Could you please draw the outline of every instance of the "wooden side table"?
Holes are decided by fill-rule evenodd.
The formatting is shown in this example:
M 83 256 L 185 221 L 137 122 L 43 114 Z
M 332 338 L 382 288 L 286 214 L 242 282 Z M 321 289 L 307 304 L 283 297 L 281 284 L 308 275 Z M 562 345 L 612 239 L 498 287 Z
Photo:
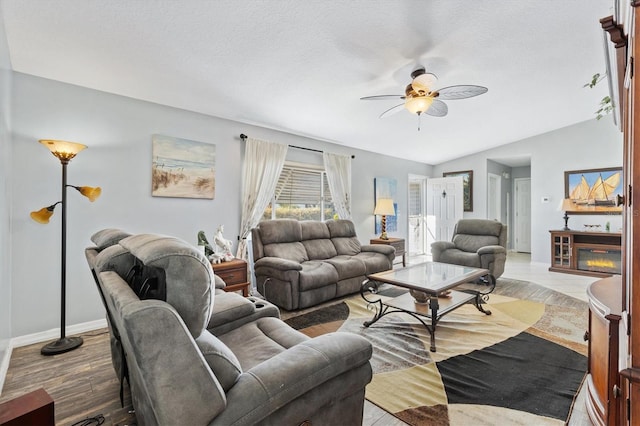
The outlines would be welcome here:
M 244 260 L 236 258 L 230 261 L 213 264 L 212 265 L 215 274 L 221 278 L 226 284 L 225 291 L 230 292 L 241 290 L 244 297 L 249 296 L 249 284 L 247 277 L 247 264 Z
M 405 240 L 401 238 L 389 237 L 387 240 L 376 238 L 370 240 L 370 244 L 381 244 L 390 245 L 394 247 L 396 251 L 396 256 L 402 256 L 402 264 L 404 268 L 406 265 L 406 257 L 405 244 Z
M 12 426 L 15 425 L 55 425 L 54 412 L 54 401 L 44 389 L 41 388 L 16 398 L 0 404 L 0 425 Z

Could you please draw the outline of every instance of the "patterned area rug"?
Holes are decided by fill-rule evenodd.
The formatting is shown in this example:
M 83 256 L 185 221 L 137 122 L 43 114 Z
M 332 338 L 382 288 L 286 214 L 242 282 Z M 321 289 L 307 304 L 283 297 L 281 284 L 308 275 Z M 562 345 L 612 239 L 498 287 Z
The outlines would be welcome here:
M 400 313 L 387 315 L 367 329 L 362 323 L 374 315 L 359 294 L 348 297 L 337 303 L 293 316 L 286 320 L 290 325 L 311 336 L 334 331 L 346 331 L 364 336 L 374 345 L 372 364 L 374 376 L 366 391 L 366 399 L 408 423 L 414 425 L 470 425 L 496 424 L 496 419 L 500 419 L 500 424 L 521 425 L 562 425 L 567 420 L 575 397 L 585 376 L 587 347 L 583 339 L 587 324 L 587 304 L 536 284 L 508 279 L 500 279 L 488 302 L 492 315 L 486 316 L 469 303 L 443 317 L 436 328 L 437 352 L 429 352 L 429 333 L 420 322 L 409 315 Z M 383 298 L 392 298 L 406 291 L 389 285 L 379 294 Z

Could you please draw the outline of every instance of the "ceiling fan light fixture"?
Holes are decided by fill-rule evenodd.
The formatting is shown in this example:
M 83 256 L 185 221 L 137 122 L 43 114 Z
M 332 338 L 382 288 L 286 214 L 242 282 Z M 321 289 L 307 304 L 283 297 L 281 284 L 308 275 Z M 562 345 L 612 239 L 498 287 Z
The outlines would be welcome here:
M 419 115 L 424 112 L 430 107 L 433 102 L 433 98 L 429 96 L 418 96 L 414 97 L 408 97 L 405 102 L 405 108 L 413 114 L 417 114 Z
M 423 94 L 428 94 L 437 81 L 437 77 L 431 73 L 423 73 L 414 78 L 411 84 L 412 87 L 415 92 Z

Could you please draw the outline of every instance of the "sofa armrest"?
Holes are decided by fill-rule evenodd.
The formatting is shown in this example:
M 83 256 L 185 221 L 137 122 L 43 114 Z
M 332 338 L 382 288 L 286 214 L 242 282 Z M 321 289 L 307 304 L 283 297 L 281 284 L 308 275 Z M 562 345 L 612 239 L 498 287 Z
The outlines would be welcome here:
M 395 249 L 393 246 L 382 244 L 376 244 L 370 245 L 372 244 L 368 245 L 362 245 L 361 247 L 361 251 L 364 252 L 373 252 L 383 254 L 387 256 L 394 254 L 395 256 Z
M 285 271 L 293 270 L 298 271 L 302 270 L 302 266 L 300 263 L 285 259 L 273 257 L 264 257 L 254 262 L 254 270 L 261 268 L 271 268 L 276 270 Z
M 214 274 L 214 279 L 215 289 L 224 289 L 226 286 L 226 284 L 223 279 L 218 276 Z
M 445 241 L 437 241 L 431 244 L 432 259 L 436 262 L 439 261 L 441 254 L 446 250 L 455 248 L 455 244 L 453 242 Z
M 479 255 L 504 253 L 506 253 L 506 249 L 504 247 L 497 245 L 492 245 L 488 246 L 482 247 L 477 251 L 478 256 Z
M 372 354 L 372 346 L 365 338 L 354 334 L 337 332 L 320 336 L 298 344 L 241 374 L 237 382 L 227 393 L 227 408 L 216 418 L 214 423 L 227 424 L 255 424 L 275 411 L 334 378 L 353 370 L 357 370 L 359 380 L 350 380 L 349 386 L 358 386 L 362 388 L 371 380 L 372 373 L 369 361 Z M 315 405 L 322 406 L 322 402 L 313 400 Z M 327 398 L 337 397 L 331 393 Z M 247 404 L 248 398 L 253 404 Z
M 253 297 L 245 298 L 236 293 L 222 293 L 216 295 L 211 317 L 206 328 L 213 334 L 217 336 L 228 332 L 250 322 L 263 317 L 272 317 L 279 318 L 280 314 L 278 308 L 271 304 L 262 300 Z

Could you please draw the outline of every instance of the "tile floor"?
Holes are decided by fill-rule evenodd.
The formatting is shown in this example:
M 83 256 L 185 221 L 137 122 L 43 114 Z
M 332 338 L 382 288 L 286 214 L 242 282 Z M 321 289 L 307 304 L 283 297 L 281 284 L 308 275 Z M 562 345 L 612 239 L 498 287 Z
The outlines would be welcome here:
M 563 293 L 583 301 L 587 300 L 586 291 L 587 287 L 598 278 L 569 274 L 557 273 L 548 271 L 549 264 L 532 262 L 529 254 L 509 252 L 503 277 L 533 282 Z M 405 425 L 405 423 L 369 402 L 365 401 L 363 426 L 388 426 Z M 569 426 L 591 426 L 584 407 L 584 387 L 579 394 L 570 419 L 568 423 Z M 407 256 L 407 265 L 423 262 L 430 259 L 424 256 Z M 394 266 L 401 268 L 401 264 Z

